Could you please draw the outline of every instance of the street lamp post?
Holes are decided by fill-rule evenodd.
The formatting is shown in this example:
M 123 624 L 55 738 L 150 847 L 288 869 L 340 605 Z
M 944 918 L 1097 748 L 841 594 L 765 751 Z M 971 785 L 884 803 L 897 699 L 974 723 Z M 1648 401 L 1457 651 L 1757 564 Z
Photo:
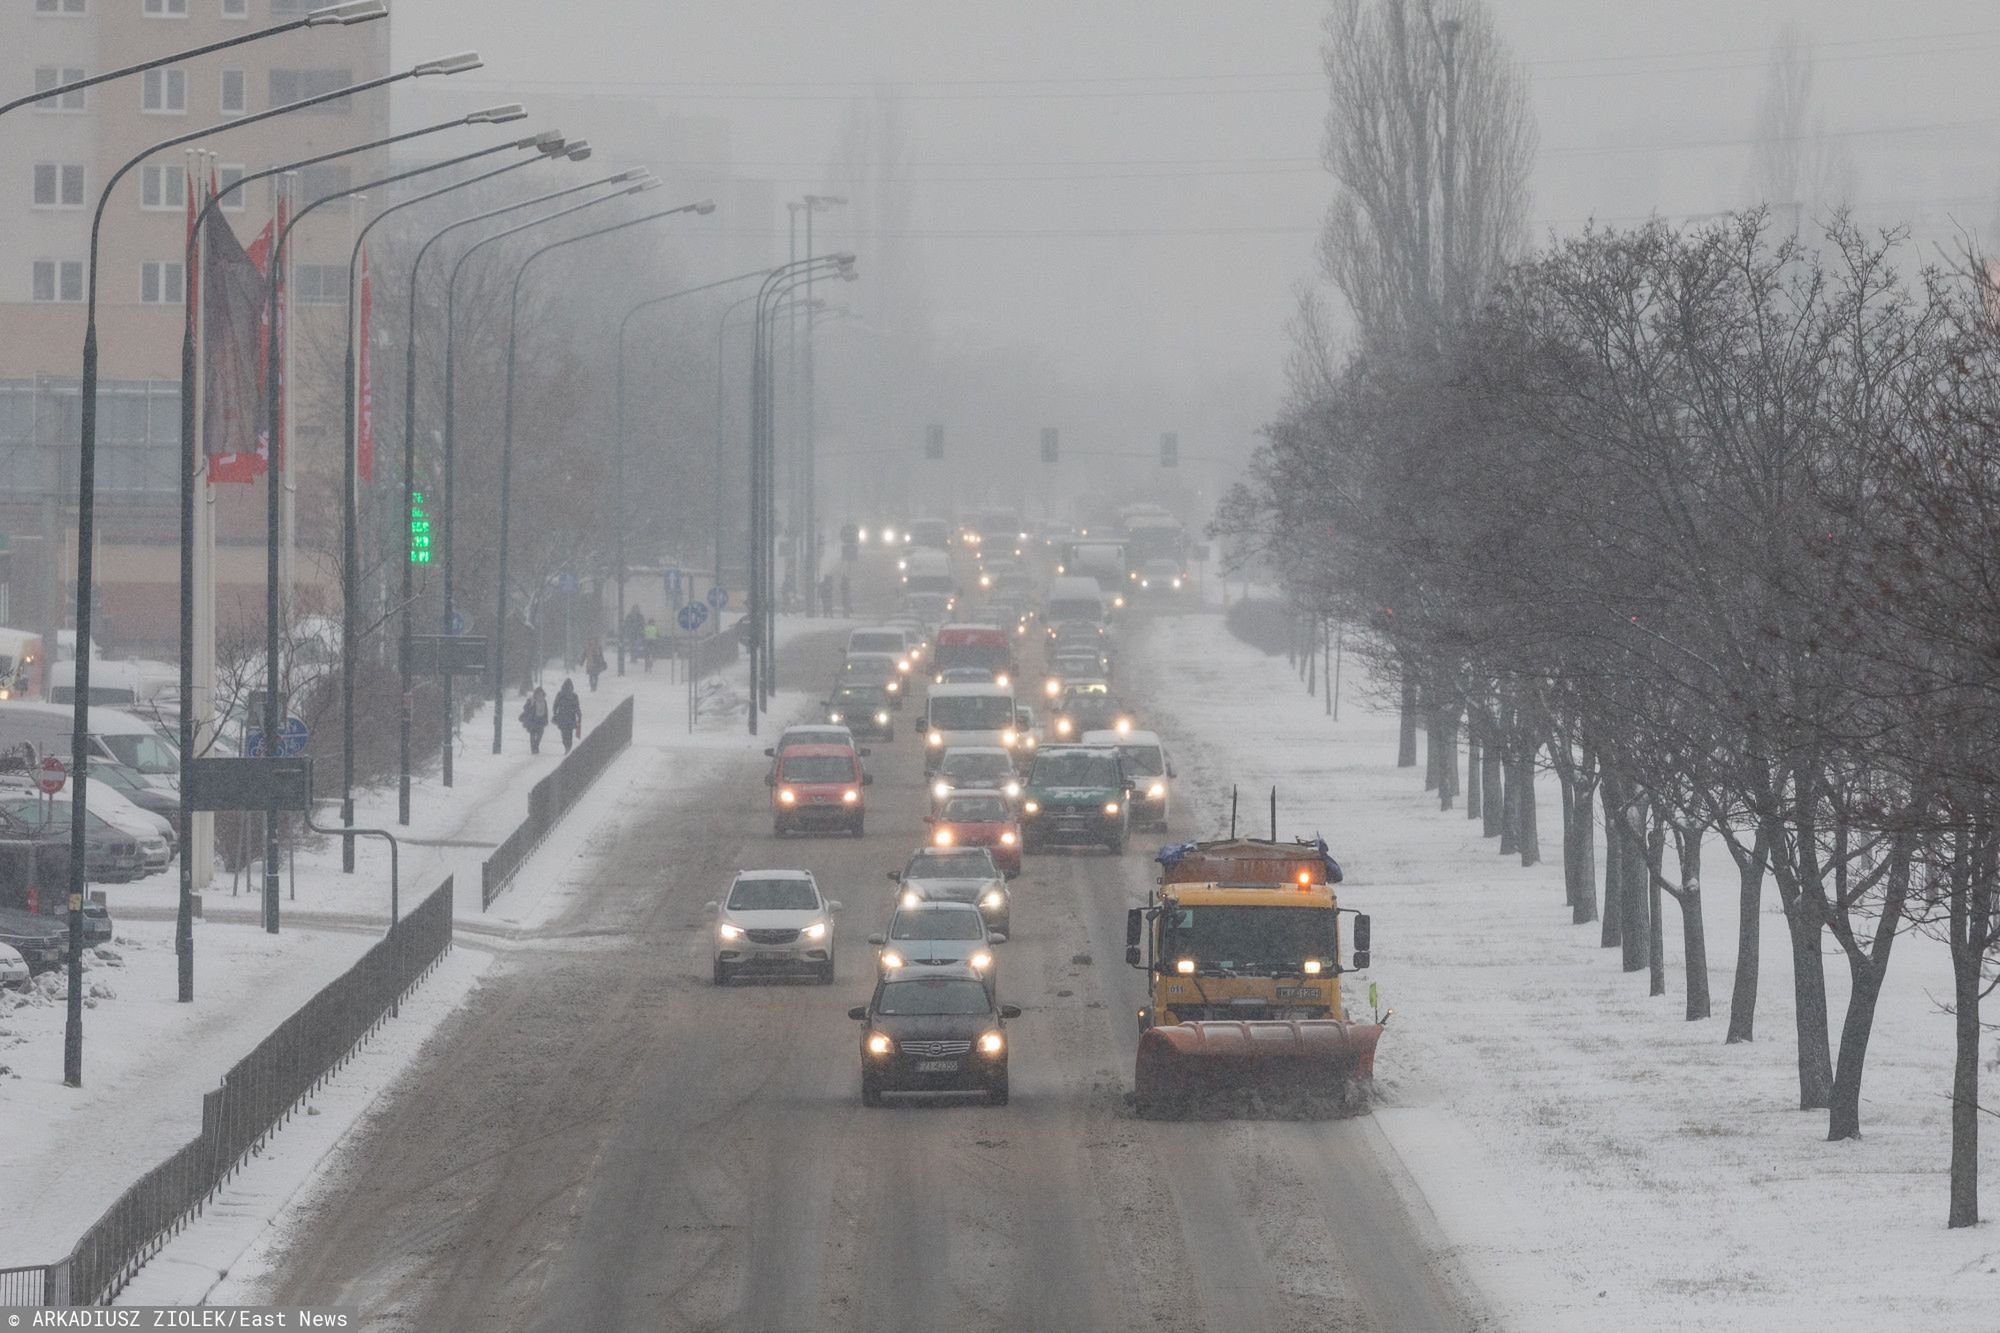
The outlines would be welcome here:
M 803 444 L 796 472 L 802 496 L 796 508 L 800 515 L 800 567 L 810 571 L 809 579 L 816 584 L 819 572 L 819 554 L 816 501 L 815 343 L 813 336 L 813 319 L 809 308 L 806 320 L 803 366 Z M 813 220 L 816 213 L 828 208 L 847 205 L 845 196 L 808 194 L 804 196 L 806 232 L 805 259 L 814 258 Z M 806 287 L 808 301 L 813 296 L 813 280 L 809 270 Z
M 51 100 L 101 84 L 304 28 L 323 26 L 346 26 L 388 17 L 388 12 L 382 0 L 351 0 L 315 9 L 294 20 L 154 58 L 146 61 L 52 87 L 0 104 L 0 115 L 40 101 Z
M 689 296 L 765 275 L 769 269 L 759 269 L 641 301 L 629 309 L 620 324 L 616 346 L 615 400 L 616 420 L 615 485 L 618 505 L 616 542 L 617 588 L 617 672 L 621 677 L 625 674 L 626 650 L 624 635 L 626 563 L 625 462 L 626 458 L 625 365 L 625 339 L 632 319 L 643 311 Z
M 70 916 L 68 1007 L 65 1042 L 65 1082 L 71 1086 L 81 1085 L 81 907 L 85 884 L 91 607 L 94 578 L 94 501 L 98 367 L 98 339 L 96 323 L 98 260 L 103 220 L 110 196 L 119 181 L 140 163 L 162 151 L 310 107 L 413 78 L 477 69 L 481 63 L 475 54 L 463 53 L 268 109 L 157 142 L 124 163 L 106 180 L 93 216 L 86 269 L 86 326 L 80 382 L 80 431 L 79 435 L 75 701 L 73 707 L 72 756 L 77 784 L 73 798 L 68 905 Z
M 527 256 L 517 270 L 510 299 L 504 400 L 495 633 L 496 649 L 492 664 L 493 696 L 493 754 L 501 754 L 504 723 L 502 707 L 505 683 L 504 644 L 505 640 L 513 446 L 514 397 L 519 295 L 526 275 L 536 261 L 555 250 L 684 213 L 706 214 L 715 211 L 713 201 L 703 200 L 625 220 L 547 243 Z M 647 179 L 628 191 L 635 194 L 663 184 L 656 179 Z
M 443 586 L 441 630 L 450 635 L 454 616 L 455 532 L 455 296 L 458 279 L 471 258 L 485 247 L 547 223 L 633 192 L 631 185 L 651 180 L 651 172 L 638 167 L 526 202 L 532 204 L 609 184 L 626 184 L 629 188 L 591 198 L 482 238 L 466 248 L 455 263 L 448 278 L 446 291 L 443 458 Z M 441 778 L 444 786 L 452 786 L 455 681 L 450 672 L 442 673 L 445 734 L 442 741 Z
M 196 334 L 194 320 L 198 300 L 191 284 L 184 301 L 180 415 L 182 448 L 180 491 L 180 831 L 184 850 L 179 869 L 180 888 L 176 943 L 179 965 L 179 1001 L 193 1000 L 193 949 L 192 926 L 193 861 L 189 851 L 194 815 L 186 766 L 196 751 L 194 661 L 195 614 L 194 565 L 194 528 L 197 482 L 201 463 L 194 418 Z M 207 198 L 189 230 L 183 273 L 196 274 L 195 257 L 210 214 L 232 193 L 255 181 L 360 152 L 372 150 L 462 125 L 508 122 L 525 114 L 518 106 L 491 108 L 440 124 L 337 150 L 246 175 Z
M 596 181 L 512 203 L 453 222 L 433 233 L 419 249 L 411 267 L 409 286 L 404 392 L 403 481 L 405 514 L 414 507 L 417 310 L 421 265 L 432 247 L 452 232 L 505 213 L 593 187 L 604 182 Z M 405 525 L 399 664 L 402 701 L 399 725 L 399 823 L 409 824 L 412 772 L 413 722 L 414 552 L 409 528 Z M 591 146 L 584 140 L 569 142 L 553 131 L 540 136 L 537 145 L 545 155 L 581 162 L 591 156 Z M 475 184 L 531 164 L 533 160 L 510 165 L 450 186 L 447 190 Z M 448 739 L 444 762 L 445 784 L 450 785 Z M 450 327 L 447 320 L 447 345 L 449 349 Z

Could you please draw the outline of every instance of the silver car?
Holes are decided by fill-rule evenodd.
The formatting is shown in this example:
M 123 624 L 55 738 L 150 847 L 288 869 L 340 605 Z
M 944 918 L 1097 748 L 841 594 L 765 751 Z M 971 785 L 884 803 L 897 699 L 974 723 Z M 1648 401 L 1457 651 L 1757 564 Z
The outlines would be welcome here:
M 924 902 L 959 902 L 976 906 L 991 929 L 1006 933 L 1010 922 L 1011 898 L 1005 878 L 986 847 L 970 848 L 924 848 L 914 852 L 903 871 L 889 873 L 889 878 L 900 885 L 899 906 L 911 907 Z
M 725 899 L 705 905 L 716 918 L 713 935 L 713 982 L 721 987 L 739 972 L 810 973 L 823 985 L 833 984 L 836 962 L 833 917 L 842 904 L 823 898 L 810 871 L 789 869 L 739 871 Z
M 929 969 L 945 966 L 968 966 L 986 981 L 990 992 L 997 990 L 997 964 L 992 947 L 1005 941 L 1006 934 L 990 930 L 981 912 L 973 904 L 954 902 L 925 902 L 897 908 L 885 932 L 868 936 L 870 943 L 878 946 L 878 972 L 882 975 L 922 975 Z

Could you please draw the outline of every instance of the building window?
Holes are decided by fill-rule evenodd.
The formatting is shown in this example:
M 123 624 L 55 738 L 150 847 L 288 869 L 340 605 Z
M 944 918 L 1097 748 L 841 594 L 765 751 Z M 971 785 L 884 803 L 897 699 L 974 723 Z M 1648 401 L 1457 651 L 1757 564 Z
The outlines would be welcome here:
M 180 210 L 186 207 L 185 189 L 186 181 L 185 167 L 172 163 L 143 165 L 141 179 L 141 207 L 147 210 Z
M 144 0 L 143 13 L 147 18 L 184 18 L 188 16 L 188 0 Z
M 228 190 L 244 178 L 247 169 L 241 164 L 217 164 L 215 182 L 218 190 Z M 224 195 L 220 206 L 223 211 L 240 212 L 247 208 L 246 189 L 235 189 Z
M 244 19 L 248 17 L 248 0 L 221 0 L 220 10 L 222 17 L 230 19 Z
M 177 68 L 165 68 L 145 71 L 142 78 L 142 108 L 145 112 L 157 114 L 186 114 L 186 76 L 184 70 Z
M 142 264 L 141 285 L 141 302 L 145 304 L 182 304 L 185 299 L 185 265 L 179 261 L 165 262 L 150 261 Z
M 56 261 L 40 260 L 33 263 L 32 299 L 37 302 L 65 302 L 74 303 L 83 301 L 84 277 L 84 264 L 80 261 Z
M 86 77 L 85 69 L 77 68 L 38 67 L 35 71 L 35 91 L 42 92 L 80 81 Z M 86 89 L 77 89 L 63 94 L 59 97 L 36 103 L 35 110 L 42 112 L 83 112 L 86 108 Z
M 345 264 L 300 264 L 295 266 L 292 293 L 301 305 L 336 305 L 346 301 L 347 271 Z
M 40 163 L 33 167 L 33 205 L 38 208 L 81 208 L 85 201 L 84 166 L 80 164 L 58 164 Z
M 39 15 L 82 16 L 86 11 L 86 0 L 34 0 L 34 12 Z
M 220 76 L 220 112 L 225 115 L 236 116 L 245 114 L 247 107 L 247 72 L 241 69 L 224 69 Z
M 330 93 L 353 84 L 352 70 L 339 68 L 290 69 L 273 68 L 269 75 L 270 105 L 281 106 Z M 339 98 L 308 109 L 316 114 L 347 114 L 351 99 Z

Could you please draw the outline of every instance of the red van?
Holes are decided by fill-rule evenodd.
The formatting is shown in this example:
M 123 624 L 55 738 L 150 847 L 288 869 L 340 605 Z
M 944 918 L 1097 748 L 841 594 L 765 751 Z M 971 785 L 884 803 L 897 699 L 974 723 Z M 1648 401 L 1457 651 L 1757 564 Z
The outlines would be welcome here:
M 935 683 L 943 683 L 943 672 L 950 668 L 967 667 L 990 671 L 996 684 L 1009 685 L 1014 668 L 1012 640 L 1007 630 L 997 625 L 951 624 L 938 629 L 931 663 Z
M 766 777 L 770 788 L 774 835 L 780 836 L 798 829 L 845 829 L 860 837 L 864 833 L 865 813 L 864 787 L 872 783 L 872 776 L 864 772 L 859 755 L 853 747 L 830 744 L 808 744 L 786 747 L 776 758 L 775 771 Z

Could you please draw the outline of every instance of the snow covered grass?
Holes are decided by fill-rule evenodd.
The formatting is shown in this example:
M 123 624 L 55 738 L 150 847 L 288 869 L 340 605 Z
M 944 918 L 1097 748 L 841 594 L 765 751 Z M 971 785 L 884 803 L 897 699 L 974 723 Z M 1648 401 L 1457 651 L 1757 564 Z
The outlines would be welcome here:
M 1541 782 L 1543 866 L 1500 857 L 1461 810 L 1439 813 L 1418 772 L 1394 767 L 1396 718 L 1362 697 L 1350 661 L 1339 722 L 1330 721 L 1285 663 L 1236 640 L 1213 614 L 1160 619 L 1124 659 L 1178 744 L 1185 802 L 1216 832 L 1227 831 L 1229 784 L 1242 784 L 1245 831 L 1265 832 L 1268 788 L 1278 786 L 1280 835 L 1323 833 L 1348 874 L 1342 902 L 1374 916 L 1374 980 L 1395 1012 L 1377 1066 L 1384 1101 L 1375 1114 L 1502 1323 L 1517 1329 L 1994 1329 L 2000 1320 L 2000 1242 L 1991 1225 L 1952 1232 L 1944 1228 L 1952 1024 L 1933 1001 L 1951 991 L 1942 947 L 1917 935 L 1898 942 L 1866 1067 L 1862 1140 L 1827 1144 L 1825 1114 L 1797 1112 L 1789 953 L 1774 893 L 1766 905 L 1756 1043 L 1724 1047 L 1736 928 L 1734 866 L 1713 850 L 1705 912 L 1716 1017 L 1684 1022 L 1678 915 L 1667 901 L 1668 995 L 1649 999 L 1645 975 L 1621 973 L 1617 951 L 1598 948 L 1598 925 L 1571 927 L 1560 875 L 1560 813 L 1552 779 Z M 2000 1137 L 1990 1125 L 1982 1146 L 1987 1215 L 2000 1212 Z M 1846 968 L 1836 951 L 1826 963 L 1835 1022 L 1847 998 Z

